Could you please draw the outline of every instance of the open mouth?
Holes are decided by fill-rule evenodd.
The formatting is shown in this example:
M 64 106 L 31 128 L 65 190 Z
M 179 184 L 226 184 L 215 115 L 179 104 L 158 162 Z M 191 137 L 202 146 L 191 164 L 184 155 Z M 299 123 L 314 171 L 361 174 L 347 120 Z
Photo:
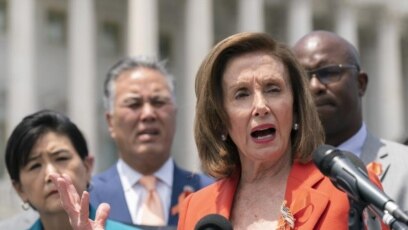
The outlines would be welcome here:
M 267 129 L 262 129 L 251 132 L 251 136 L 256 139 L 259 140 L 269 139 L 273 137 L 274 137 L 275 133 L 276 133 L 276 129 L 274 128 L 265 128 Z
M 159 130 L 157 129 L 145 129 L 138 133 L 138 135 L 154 135 L 152 136 L 156 135 L 159 135 Z

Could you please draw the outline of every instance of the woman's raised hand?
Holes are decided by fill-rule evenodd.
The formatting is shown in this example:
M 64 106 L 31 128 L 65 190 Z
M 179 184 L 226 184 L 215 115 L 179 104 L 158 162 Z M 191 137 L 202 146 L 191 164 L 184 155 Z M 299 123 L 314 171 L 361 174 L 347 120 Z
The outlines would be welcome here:
M 82 197 L 80 197 L 76 189 L 68 175 L 62 174 L 64 175 L 52 174 L 51 179 L 57 188 L 60 195 L 61 202 L 64 209 L 67 213 L 69 217 L 70 223 L 74 230 L 101 230 L 105 228 L 105 224 L 109 214 L 110 208 L 109 204 L 105 203 L 100 204 L 96 212 L 95 220 L 89 219 L 89 193 L 86 191 L 83 192 Z

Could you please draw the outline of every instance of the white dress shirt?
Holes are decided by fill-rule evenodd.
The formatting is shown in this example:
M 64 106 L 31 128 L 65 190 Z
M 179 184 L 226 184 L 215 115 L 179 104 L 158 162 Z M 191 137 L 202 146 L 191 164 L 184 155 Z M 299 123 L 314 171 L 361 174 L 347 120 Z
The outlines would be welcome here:
M 364 122 L 359 130 L 359 131 L 350 138 L 344 142 L 340 144 L 340 145 L 336 147 L 341 150 L 350 152 L 354 154 L 359 157 L 361 156 L 363 146 L 367 136 L 367 129 L 365 124 Z
M 124 191 L 125 198 L 132 220 L 133 224 L 141 224 L 141 216 L 140 212 L 141 206 L 147 194 L 147 192 L 144 188 L 139 182 L 139 180 L 143 175 L 136 171 L 127 164 L 120 158 L 117 163 L 117 168 L 119 175 Z M 172 158 L 169 158 L 165 163 L 159 170 L 154 173 L 157 179 L 157 190 L 159 194 L 164 210 L 163 211 L 165 219 L 165 223 L 167 223 L 169 218 L 169 211 L 171 203 L 171 195 L 173 182 L 173 178 L 174 166 Z

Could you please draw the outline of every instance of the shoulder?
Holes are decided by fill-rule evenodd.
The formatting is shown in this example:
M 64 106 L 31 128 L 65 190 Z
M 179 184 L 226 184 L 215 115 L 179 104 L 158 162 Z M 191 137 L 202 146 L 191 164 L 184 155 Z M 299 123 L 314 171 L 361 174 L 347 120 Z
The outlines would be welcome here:
M 304 164 L 295 162 L 292 167 L 287 183 L 287 188 L 285 196 L 296 219 L 303 220 L 298 223 L 299 229 L 329 229 L 333 226 L 337 226 L 340 229 L 345 229 L 348 227 L 343 223 L 347 223 L 348 211 L 349 207 L 347 197 L 345 193 L 337 189 L 331 182 L 329 178 L 325 177 L 313 163 L 309 162 Z M 313 210 L 309 208 L 313 206 Z M 308 209 L 308 213 L 304 211 Z
M 408 150 L 408 146 L 400 143 L 388 140 L 382 139 L 380 141 L 384 143 L 384 147 L 388 150 L 390 154 L 397 154 L 401 156 L 402 157 L 407 157 L 408 159 L 408 153 L 407 155 Z
M 207 186 L 193 193 L 189 196 L 191 201 L 194 202 L 199 202 L 203 200 L 214 199 L 216 198 L 219 190 L 222 189 L 228 189 L 226 188 L 230 186 L 228 183 L 228 180 L 230 179 L 222 179 Z
M 104 171 L 93 176 L 92 179 L 92 185 L 96 185 L 100 183 L 112 182 L 111 181 L 112 179 L 119 178 L 119 175 L 117 169 L 116 164 L 115 164 L 111 166 L 111 167 Z
M 105 171 L 95 175 L 92 179 L 88 190 L 90 194 L 90 202 L 96 205 L 103 201 L 106 202 L 106 197 L 112 197 L 113 194 L 119 190 L 122 190 L 122 187 L 118 172 L 115 164 Z M 120 195 L 116 193 L 115 197 L 120 197 Z
M 385 139 L 379 138 L 370 133 L 368 133 L 366 139 L 364 143 L 362 156 L 363 158 L 365 154 L 372 154 L 376 155 L 376 159 L 384 157 L 384 155 L 392 155 L 405 158 L 408 159 L 408 154 L 406 154 L 408 151 L 408 146 L 397 142 Z
M 44 228 L 40 219 L 39 219 L 28 229 L 31 230 L 43 230 Z
M 196 223 L 202 218 L 207 215 L 216 213 L 222 215 L 228 219 L 229 217 L 231 207 L 235 192 L 238 179 L 234 178 L 228 178 L 226 179 L 222 179 L 200 190 L 193 193 L 186 198 L 182 204 L 180 212 L 179 223 L 179 229 L 193 229 Z
M 191 172 L 181 168 L 175 164 L 174 165 L 174 178 L 177 179 L 184 180 L 185 182 L 186 183 L 195 185 L 196 189 L 200 189 L 209 185 L 213 183 L 214 179 L 202 173 Z
M 342 191 L 338 190 L 333 184 L 328 177 L 324 176 L 320 171 L 315 165 L 312 161 L 305 163 L 294 163 L 288 179 L 287 189 L 290 191 L 295 191 L 300 188 L 307 189 L 311 190 L 311 191 L 320 193 L 325 197 L 329 198 L 329 201 L 332 197 L 336 198 L 338 194 L 346 195 Z

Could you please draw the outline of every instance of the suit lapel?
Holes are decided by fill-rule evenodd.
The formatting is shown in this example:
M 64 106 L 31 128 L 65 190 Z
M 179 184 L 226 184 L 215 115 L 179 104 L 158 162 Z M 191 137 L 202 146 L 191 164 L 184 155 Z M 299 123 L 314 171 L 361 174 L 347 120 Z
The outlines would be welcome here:
M 314 229 L 319 220 L 329 204 L 329 195 L 312 188 L 317 184 L 321 182 L 325 177 L 316 169 L 312 163 L 306 164 L 302 164 L 294 163 L 293 167 L 289 176 L 288 183 L 286 189 L 285 200 L 287 201 L 287 205 L 290 209 L 296 220 L 296 226 L 298 226 L 302 229 Z M 214 192 L 215 202 L 216 205 L 209 207 L 208 213 L 217 213 L 229 219 L 234 197 L 239 181 L 239 174 L 235 174 L 231 178 L 218 182 Z
M 171 203 L 169 212 L 169 216 L 168 225 L 176 226 L 178 222 L 178 208 L 179 204 L 185 197 L 187 195 L 191 192 L 197 191 L 200 187 L 199 186 L 199 178 L 195 175 L 190 172 L 185 171 L 181 169 L 175 164 L 174 165 L 173 182 L 171 198 Z
M 228 219 L 230 219 L 232 207 L 234 199 L 238 185 L 240 177 L 240 172 L 236 172 L 232 174 L 232 176 L 218 181 L 213 185 L 212 185 L 207 189 L 206 193 L 197 193 L 204 196 L 198 199 L 204 202 L 200 203 L 197 208 L 197 213 L 203 214 L 201 216 L 207 215 L 209 214 L 216 213 L 221 215 Z
M 364 142 L 361 155 L 360 157 L 365 164 L 367 164 L 376 160 L 377 156 L 377 154 L 383 145 L 378 138 L 374 137 L 371 133 L 367 132 L 367 136 L 365 141 Z
M 293 167 L 289 176 L 285 197 L 289 207 L 296 220 L 296 225 L 304 229 L 313 229 L 327 207 L 329 200 L 329 195 L 312 188 L 319 182 L 324 179 L 323 175 L 319 173 L 312 163 L 304 164 L 294 163 Z
M 375 137 L 371 134 L 367 132 L 367 137 L 364 143 L 361 158 L 365 164 L 370 164 L 368 163 L 374 162 L 379 163 L 381 168 L 381 173 L 377 175 L 380 179 L 382 181 L 384 180 L 391 165 L 390 159 L 388 156 L 389 153 L 385 147 L 385 144 L 379 139 Z
M 99 195 L 103 201 L 109 203 L 111 207 L 111 209 L 109 217 L 116 220 L 120 222 L 128 223 L 132 223 L 132 220 L 130 214 L 124 195 L 123 187 L 121 183 L 117 169 L 116 164 L 108 170 L 101 178 L 102 182 Z

